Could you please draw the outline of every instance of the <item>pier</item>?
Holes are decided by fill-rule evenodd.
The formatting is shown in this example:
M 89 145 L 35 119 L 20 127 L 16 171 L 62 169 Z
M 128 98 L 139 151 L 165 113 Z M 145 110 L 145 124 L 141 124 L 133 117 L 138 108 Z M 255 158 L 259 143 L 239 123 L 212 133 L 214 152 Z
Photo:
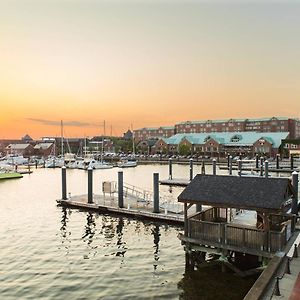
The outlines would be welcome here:
M 103 194 L 94 194 L 92 183 L 93 169 L 88 169 L 88 193 L 81 195 L 67 195 L 67 187 L 66 168 L 62 167 L 62 199 L 57 200 L 58 204 L 66 207 L 95 211 L 101 213 L 105 213 L 114 214 L 132 217 L 140 219 L 149 219 L 166 223 L 174 223 L 183 226 L 184 221 L 183 212 L 183 206 L 178 203 L 170 203 L 169 201 L 161 199 L 159 195 L 159 177 L 158 173 L 153 173 L 153 193 L 149 191 L 143 190 L 135 186 L 124 183 L 123 178 L 123 172 L 118 172 L 118 182 L 111 181 L 103 182 L 102 187 Z

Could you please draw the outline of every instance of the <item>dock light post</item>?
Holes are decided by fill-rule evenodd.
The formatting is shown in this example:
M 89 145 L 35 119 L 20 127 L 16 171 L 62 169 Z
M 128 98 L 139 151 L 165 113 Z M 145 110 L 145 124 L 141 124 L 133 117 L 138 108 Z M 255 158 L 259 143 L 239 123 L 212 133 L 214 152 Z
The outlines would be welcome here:
M 159 207 L 159 173 L 153 173 L 153 205 L 153 213 L 158 213 L 160 212 Z
M 123 184 L 123 173 L 124 172 L 120 171 L 118 173 L 118 204 L 119 208 L 124 208 L 124 201 Z
M 229 159 L 229 175 L 232 175 L 232 156 L 230 156 Z
M 172 158 L 169 158 L 169 179 L 172 180 Z
M 256 164 L 256 169 L 260 168 L 259 167 L 259 158 L 257 153 L 255 158 Z
M 268 165 L 268 160 L 266 160 L 265 163 L 265 177 L 268 178 L 268 167 L 269 163 Z
M 193 177 L 193 160 L 191 157 L 189 161 L 190 171 L 190 181 L 192 181 Z
M 238 167 L 238 174 L 241 178 L 242 172 L 242 160 L 238 159 L 237 161 Z
M 61 168 L 62 172 L 62 198 L 63 200 L 67 200 L 67 193 L 66 178 L 66 167 L 64 166 Z
M 93 203 L 93 170 L 90 166 L 88 169 L 88 203 Z
M 260 157 L 260 176 L 263 176 L 263 157 Z
M 279 166 L 279 162 L 280 156 L 278 153 L 276 156 L 276 168 L 278 171 L 280 167 Z
M 291 212 L 294 214 L 297 214 L 298 212 L 298 185 L 299 177 L 298 172 L 294 171 L 292 174 L 292 184 L 294 188 L 295 192 L 295 196 L 293 197 L 292 204 Z
M 212 160 L 213 166 L 213 175 L 216 175 L 216 159 L 214 159 Z

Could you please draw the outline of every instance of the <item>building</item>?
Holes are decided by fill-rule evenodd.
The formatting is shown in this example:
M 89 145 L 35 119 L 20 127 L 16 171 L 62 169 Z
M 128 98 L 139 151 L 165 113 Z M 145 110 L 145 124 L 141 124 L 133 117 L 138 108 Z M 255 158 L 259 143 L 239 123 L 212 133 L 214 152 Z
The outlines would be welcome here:
M 203 133 L 226 132 L 245 132 L 249 131 L 260 132 L 289 132 L 290 138 L 295 138 L 300 137 L 300 119 L 281 117 L 270 117 L 272 118 L 249 119 L 239 119 L 217 120 L 191 121 L 187 121 L 179 123 L 175 125 L 175 133 Z
M 298 211 L 297 202 L 297 191 L 288 178 L 272 178 L 202 175 L 197 175 L 179 196 L 178 201 L 184 204 L 184 233 L 179 236 L 186 249 L 188 255 L 205 257 L 204 253 L 212 253 L 221 257 L 224 262 L 236 265 L 247 259 L 259 267 L 261 263 L 261 257 L 272 258 L 277 251 L 286 251 L 291 247 L 286 247 L 295 230 L 296 216 Z M 191 213 L 193 205 L 196 205 L 196 213 Z
M 25 143 L 18 143 L 14 144 L 10 144 L 5 148 L 7 156 L 8 154 L 19 155 L 23 155 L 24 157 L 28 157 L 34 154 L 34 148 L 31 144 Z
M 50 142 L 46 143 L 37 143 L 34 147 L 34 154 L 41 157 L 46 157 L 50 155 L 53 155 L 58 152 L 57 151 L 55 148 L 54 150 L 55 144 L 54 142 Z
M 196 154 L 199 156 L 220 157 L 224 157 L 228 154 L 235 156 L 241 154 L 245 156 L 253 156 L 257 154 L 269 156 L 275 156 L 278 152 L 283 140 L 289 136 L 289 132 L 270 132 L 266 133 L 256 132 L 217 132 L 213 133 L 189 133 L 185 134 L 181 133 L 168 138 L 161 138 L 158 140 L 153 148 L 153 152 L 157 153 L 180 154 Z
M 159 127 L 150 127 L 146 128 L 146 127 L 140 129 L 134 130 L 134 138 L 136 142 L 143 141 L 148 139 L 152 139 L 165 138 L 169 137 L 175 134 L 175 127 L 173 126 L 163 126 Z

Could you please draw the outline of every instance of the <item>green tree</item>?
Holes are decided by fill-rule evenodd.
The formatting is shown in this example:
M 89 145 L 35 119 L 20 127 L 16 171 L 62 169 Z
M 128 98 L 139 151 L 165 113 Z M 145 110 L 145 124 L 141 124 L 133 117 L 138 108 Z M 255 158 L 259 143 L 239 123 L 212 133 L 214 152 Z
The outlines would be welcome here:
M 181 144 L 183 145 L 179 145 L 179 154 L 182 155 L 187 155 L 191 154 L 191 151 L 189 146 L 187 145 Z

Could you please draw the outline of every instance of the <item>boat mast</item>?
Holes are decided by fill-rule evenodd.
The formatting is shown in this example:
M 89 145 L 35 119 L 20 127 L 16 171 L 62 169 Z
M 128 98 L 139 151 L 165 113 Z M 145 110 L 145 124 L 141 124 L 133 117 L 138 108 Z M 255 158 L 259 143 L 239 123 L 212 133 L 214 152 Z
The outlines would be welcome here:
M 132 137 L 132 143 L 133 155 L 135 155 L 135 150 L 134 135 L 133 126 L 131 123 Z
M 102 141 L 101 154 L 101 164 L 103 161 L 103 157 L 104 147 L 104 143 L 105 129 L 105 121 L 104 119 L 103 126 L 104 128 L 102 137 Z
M 64 156 L 64 145 L 63 130 L 63 122 L 61 119 L 61 153 L 62 159 Z

